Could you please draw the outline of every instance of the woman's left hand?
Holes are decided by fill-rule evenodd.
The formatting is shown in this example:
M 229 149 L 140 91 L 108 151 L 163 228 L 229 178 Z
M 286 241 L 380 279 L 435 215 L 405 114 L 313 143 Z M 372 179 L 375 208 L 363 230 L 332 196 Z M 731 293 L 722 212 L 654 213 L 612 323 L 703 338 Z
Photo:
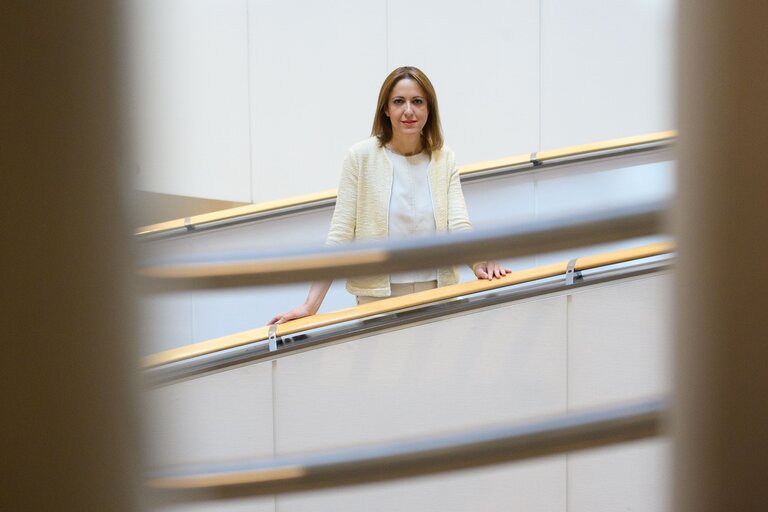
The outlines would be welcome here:
M 499 278 L 504 276 L 512 271 L 501 266 L 498 262 L 491 260 L 482 262 L 474 266 L 474 272 L 477 278 L 491 280 L 495 278 Z

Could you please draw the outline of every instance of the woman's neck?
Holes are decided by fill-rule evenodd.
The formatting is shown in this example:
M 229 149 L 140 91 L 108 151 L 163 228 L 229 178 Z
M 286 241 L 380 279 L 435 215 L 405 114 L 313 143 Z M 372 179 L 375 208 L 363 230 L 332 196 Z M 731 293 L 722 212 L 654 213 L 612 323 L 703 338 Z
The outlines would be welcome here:
M 421 136 L 411 138 L 403 139 L 404 138 L 393 137 L 388 144 L 388 147 L 395 152 L 402 155 L 409 156 L 417 154 L 423 151 Z

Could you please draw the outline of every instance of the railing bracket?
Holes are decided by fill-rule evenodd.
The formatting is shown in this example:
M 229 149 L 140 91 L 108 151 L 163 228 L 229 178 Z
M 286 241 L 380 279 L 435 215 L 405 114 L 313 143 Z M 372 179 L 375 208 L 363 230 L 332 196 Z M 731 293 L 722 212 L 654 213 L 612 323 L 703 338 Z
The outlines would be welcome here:
M 581 272 L 575 272 L 575 266 L 578 258 L 574 258 L 569 261 L 567 267 L 565 277 L 565 281 L 566 285 L 573 285 L 575 280 L 582 278 Z
M 268 335 L 269 347 L 269 352 L 273 352 L 277 350 L 278 340 L 276 333 L 277 328 L 277 324 L 272 324 L 269 329 Z

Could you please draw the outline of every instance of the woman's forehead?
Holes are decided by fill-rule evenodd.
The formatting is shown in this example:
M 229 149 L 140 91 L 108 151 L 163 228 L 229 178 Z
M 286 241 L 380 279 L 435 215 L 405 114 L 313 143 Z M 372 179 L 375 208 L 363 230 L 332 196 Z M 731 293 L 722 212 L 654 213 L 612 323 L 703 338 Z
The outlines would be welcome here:
M 418 83 L 412 78 L 405 77 L 397 82 L 392 89 L 389 98 L 399 96 L 407 97 L 418 96 L 425 96 L 424 92 Z

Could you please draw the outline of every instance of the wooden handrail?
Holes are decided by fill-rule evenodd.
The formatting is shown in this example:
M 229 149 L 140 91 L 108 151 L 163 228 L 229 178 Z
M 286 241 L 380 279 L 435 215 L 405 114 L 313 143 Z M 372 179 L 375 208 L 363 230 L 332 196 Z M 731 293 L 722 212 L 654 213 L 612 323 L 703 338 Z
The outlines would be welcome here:
M 663 421 L 669 407 L 663 398 L 593 411 L 571 413 L 562 416 L 520 424 L 504 425 L 455 434 L 439 435 L 426 439 L 414 439 L 324 453 L 301 455 L 286 455 L 239 465 L 202 468 L 197 473 L 156 477 L 145 482 L 152 500 L 160 504 L 231 499 L 295 492 L 384 481 L 479 467 L 601 447 L 655 437 L 663 434 Z
M 522 154 L 519 155 L 474 163 L 466 164 L 459 167 L 459 172 L 461 176 L 469 175 L 477 173 L 529 164 L 532 164 L 531 154 Z
M 373 240 L 329 247 L 296 249 L 278 253 L 268 252 L 232 255 L 224 254 L 198 259 L 183 257 L 161 260 L 148 259 L 137 268 L 137 275 L 147 290 L 161 291 L 209 288 L 225 288 L 347 278 L 422 268 L 435 268 L 488 259 L 511 258 L 558 251 L 640 237 L 655 235 L 665 231 L 669 206 L 664 202 L 654 202 L 538 220 L 523 223 L 495 226 L 479 230 L 394 240 Z
M 604 142 L 598 142 L 556 149 L 539 151 L 535 155 L 535 159 L 540 162 L 556 159 L 582 155 L 594 152 L 600 152 L 628 148 L 632 146 L 638 146 L 672 140 L 676 135 L 677 131 L 664 131 L 650 134 L 626 137 Z
M 184 229 L 188 226 L 193 226 L 239 218 L 252 215 L 315 203 L 319 203 L 336 200 L 336 188 L 326 191 L 278 200 L 255 204 L 241 206 L 193 216 L 186 219 L 177 219 L 138 228 L 135 231 L 135 235 L 145 235 L 180 229 Z
M 622 138 L 582 145 L 542 151 L 463 165 L 459 168 L 461 176 L 468 176 L 497 169 L 537 163 L 569 157 L 622 149 L 673 140 L 676 136 L 676 131 L 664 131 L 654 133 Z M 134 233 L 137 236 L 153 235 L 173 231 L 183 230 L 198 226 L 261 214 L 273 211 L 278 211 L 306 205 L 319 204 L 335 201 L 336 189 L 278 200 L 243 206 L 192 216 L 185 219 L 176 219 L 137 228 Z
M 385 299 L 371 303 L 294 320 L 277 326 L 277 336 L 285 336 L 299 332 L 341 323 L 371 316 L 383 314 L 462 296 L 565 274 L 569 261 L 565 261 L 511 273 L 500 279 L 471 281 L 403 296 Z M 142 368 L 148 369 L 268 339 L 268 326 L 263 326 L 254 329 L 149 355 L 142 359 Z M 669 241 L 601 254 L 583 257 L 576 260 L 574 270 L 579 271 L 668 253 L 674 251 L 674 244 Z

